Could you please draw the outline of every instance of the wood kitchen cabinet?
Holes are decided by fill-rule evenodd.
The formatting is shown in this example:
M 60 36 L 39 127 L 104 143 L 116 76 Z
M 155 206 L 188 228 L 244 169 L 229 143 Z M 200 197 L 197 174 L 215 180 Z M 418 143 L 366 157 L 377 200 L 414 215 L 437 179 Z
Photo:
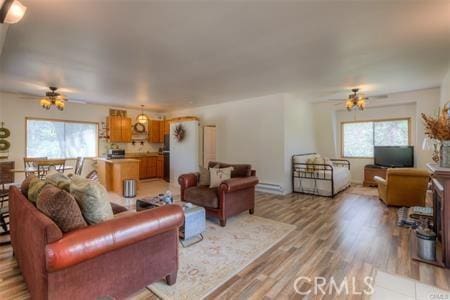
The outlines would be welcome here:
M 160 137 L 160 133 L 161 121 L 157 120 L 151 120 L 149 124 L 150 125 L 149 134 L 149 142 L 154 143 L 160 143 L 161 139 Z
M 165 120 L 164 123 L 164 135 L 169 134 L 170 134 L 170 122 L 169 120 Z
M 157 157 L 156 166 L 156 173 L 157 171 L 156 177 L 160 178 L 164 178 L 164 158 L 163 156 L 159 156 Z
M 109 131 L 109 136 L 110 142 L 117 143 L 126 143 L 131 142 L 132 138 L 131 123 L 131 118 L 124 117 L 118 116 L 108 116 L 107 120 Z
M 164 176 L 164 157 L 162 156 L 146 156 L 138 158 L 140 162 L 139 169 L 139 178 L 141 179 L 156 178 L 163 178 Z
M 149 123 L 150 128 L 149 131 L 149 136 L 148 138 L 150 143 L 164 143 L 164 135 L 170 133 L 170 122 L 165 120 L 151 120 Z

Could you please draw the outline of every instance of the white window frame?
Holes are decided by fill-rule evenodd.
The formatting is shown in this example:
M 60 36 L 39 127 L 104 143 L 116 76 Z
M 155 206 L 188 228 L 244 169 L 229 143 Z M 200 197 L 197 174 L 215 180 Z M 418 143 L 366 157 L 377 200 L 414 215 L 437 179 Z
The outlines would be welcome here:
M 411 118 L 392 118 L 390 119 L 379 119 L 369 120 L 349 121 L 345 121 L 341 122 L 340 128 L 341 156 L 342 158 L 357 159 L 373 159 L 373 156 L 345 156 L 344 153 L 344 144 L 345 146 L 344 139 L 345 139 L 344 134 L 344 125 L 346 124 L 357 123 L 377 123 L 393 121 L 407 121 L 408 127 L 408 145 L 411 145 Z M 375 131 L 373 131 L 373 139 L 375 139 Z
M 94 158 L 98 157 L 99 149 L 99 142 L 98 133 L 99 123 L 97 122 L 83 121 L 79 121 L 60 119 L 39 118 L 31 117 L 26 117 L 25 120 L 25 157 L 29 157 L 27 152 L 28 148 L 28 121 L 46 121 L 53 122 L 82 124 L 86 124 L 95 125 L 96 129 L 95 134 L 96 134 L 95 141 L 96 145 L 95 148 L 95 152 L 96 150 L 95 156 L 91 157 L 84 157 L 87 158 Z M 51 158 L 54 159 L 60 159 L 73 160 L 77 158 L 75 157 L 62 157 L 60 158 Z

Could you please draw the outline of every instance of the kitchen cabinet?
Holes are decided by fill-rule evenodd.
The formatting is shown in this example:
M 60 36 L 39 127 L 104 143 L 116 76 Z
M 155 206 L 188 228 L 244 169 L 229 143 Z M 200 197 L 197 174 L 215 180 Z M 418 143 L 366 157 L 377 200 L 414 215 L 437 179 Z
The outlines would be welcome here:
M 157 157 L 156 166 L 156 173 L 157 171 L 156 177 L 160 178 L 164 178 L 164 156 L 159 156 Z
M 165 120 L 164 123 L 164 135 L 169 134 L 170 134 L 170 122 L 169 120 Z
M 108 116 L 107 120 L 109 131 L 109 136 L 110 142 L 115 143 L 126 143 L 131 142 L 132 138 L 131 123 L 131 118 L 124 117 L 118 116 Z
M 165 126 L 165 121 L 163 120 L 164 121 L 160 121 L 160 128 L 159 141 L 160 143 L 164 143 Z
M 161 143 L 160 130 L 161 125 L 161 121 L 157 120 L 150 120 L 149 126 L 150 124 L 149 135 L 149 142 L 154 143 Z
M 155 155 L 151 156 L 144 156 L 139 158 L 140 163 L 139 168 L 139 178 L 141 179 L 156 178 L 163 178 L 164 174 L 164 157 L 160 155 Z

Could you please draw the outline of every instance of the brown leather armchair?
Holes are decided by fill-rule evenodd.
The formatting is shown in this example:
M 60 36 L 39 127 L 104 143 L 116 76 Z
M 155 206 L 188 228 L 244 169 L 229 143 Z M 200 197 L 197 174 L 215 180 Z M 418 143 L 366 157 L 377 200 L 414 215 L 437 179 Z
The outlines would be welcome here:
M 374 179 L 378 185 L 379 198 L 387 205 L 398 206 L 405 206 L 409 207 L 414 206 L 425 206 L 426 192 L 430 176 L 427 171 L 413 168 L 395 168 L 391 169 L 388 169 L 386 175 L 386 180 L 375 175 Z
M 225 226 L 228 217 L 238 214 L 244 211 L 248 210 L 250 214 L 254 214 L 255 200 L 255 187 L 258 182 L 255 170 L 251 170 L 251 165 L 245 164 L 230 164 L 215 162 L 210 162 L 208 167 L 212 167 L 217 165 L 221 168 L 232 166 L 234 168 L 231 174 L 231 178 L 222 182 L 218 188 L 209 188 L 209 186 L 198 186 L 199 173 L 190 173 L 179 176 L 178 181 L 181 187 L 181 200 L 195 204 L 204 207 L 208 216 L 214 217 L 218 218 L 221 226 Z
M 174 205 L 138 212 L 123 212 L 108 221 L 69 232 L 64 234 L 55 223 L 43 214 L 15 187 L 11 187 L 9 193 L 11 240 L 16 258 L 32 299 L 57 299 L 68 298 L 72 300 L 83 299 L 113 298 L 122 299 L 154 282 L 164 278 L 170 286 L 175 283 L 178 269 L 178 228 L 182 225 L 184 217 L 181 207 Z

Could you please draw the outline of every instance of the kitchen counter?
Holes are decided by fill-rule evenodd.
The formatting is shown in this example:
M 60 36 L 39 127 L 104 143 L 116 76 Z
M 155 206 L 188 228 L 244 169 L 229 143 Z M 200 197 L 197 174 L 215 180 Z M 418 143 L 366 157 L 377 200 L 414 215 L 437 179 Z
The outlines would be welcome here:
M 139 178 L 140 160 L 138 159 L 127 158 L 121 159 L 116 159 L 98 158 L 96 167 L 99 178 L 100 183 L 104 185 L 107 191 L 111 191 L 120 194 L 118 195 L 123 195 L 123 181 L 127 179 L 135 179 L 138 188 Z
M 160 156 L 164 155 L 157 152 L 146 152 L 144 153 L 126 153 L 126 158 L 135 158 L 146 157 L 156 156 Z
M 118 164 L 123 163 L 127 163 L 139 161 L 138 159 L 129 158 L 117 159 L 110 159 L 102 157 L 98 158 L 95 159 L 98 161 L 105 161 L 103 162 Z

